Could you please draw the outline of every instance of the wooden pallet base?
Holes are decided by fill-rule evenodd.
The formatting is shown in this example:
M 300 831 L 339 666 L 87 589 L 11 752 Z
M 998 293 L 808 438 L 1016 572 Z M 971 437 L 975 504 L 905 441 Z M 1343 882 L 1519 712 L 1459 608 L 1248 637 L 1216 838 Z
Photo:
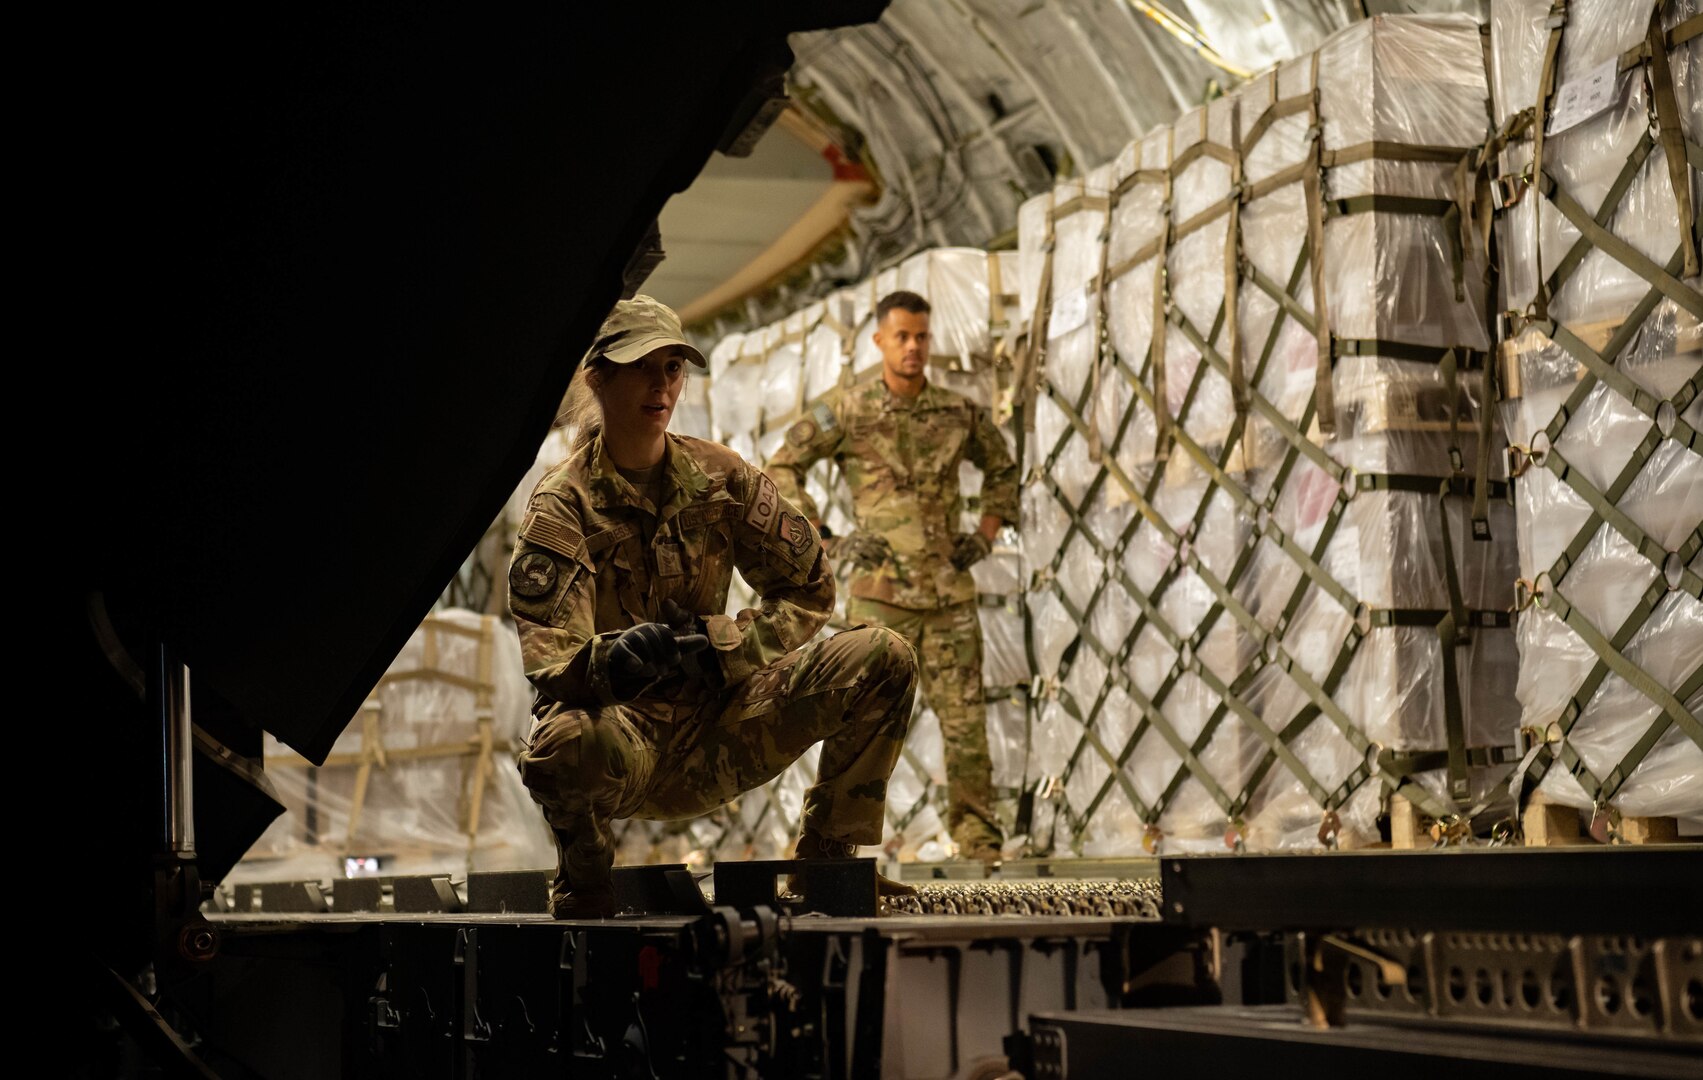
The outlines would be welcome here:
M 1679 842 L 1678 820 L 1670 817 L 1623 817 L 1620 824 L 1619 835 L 1622 842 L 1632 844 L 1647 844 Z
M 1390 820 L 1391 848 L 1395 850 L 1430 849 L 1435 844 L 1429 830 L 1434 820 L 1401 795 L 1392 795 L 1390 801 Z
M 1611 841 L 1605 815 L 1586 823 L 1584 812 L 1576 808 L 1555 803 L 1540 791 L 1532 795 L 1522 816 L 1522 825 L 1525 846 L 1549 847 Z M 1677 819 L 1669 817 L 1627 817 L 1620 817 L 1616 838 L 1620 843 L 1638 845 L 1678 842 L 1679 838 Z
M 1541 792 L 1533 792 L 1520 818 L 1525 846 L 1534 847 L 1564 846 L 1585 843 L 1588 839 L 1583 835 L 1581 813 L 1577 808 L 1556 803 Z

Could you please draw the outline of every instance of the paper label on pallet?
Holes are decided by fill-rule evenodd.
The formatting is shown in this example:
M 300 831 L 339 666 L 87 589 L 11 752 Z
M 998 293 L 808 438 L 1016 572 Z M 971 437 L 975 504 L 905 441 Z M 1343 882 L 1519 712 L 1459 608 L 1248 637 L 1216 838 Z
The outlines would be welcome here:
M 1553 136 L 1587 121 L 1619 102 L 1621 84 L 1618 76 L 1619 59 L 1616 55 L 1598 66 L 1580 78 L 1569 81 L 1555 92 L 1546 135 Z
M 1089 295 L 1087 289 L 1083 288 L 1062 293 L 1055 298 L 1048 322 L 1047 335 L 1050 340 L 1060 338 L 1086 324 L 1089 312 Z

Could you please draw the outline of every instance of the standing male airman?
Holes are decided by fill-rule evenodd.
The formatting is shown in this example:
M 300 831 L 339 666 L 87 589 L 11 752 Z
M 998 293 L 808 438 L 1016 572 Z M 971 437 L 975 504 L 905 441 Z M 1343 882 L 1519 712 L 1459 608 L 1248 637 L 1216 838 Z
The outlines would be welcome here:
M 875 342 L 884 356 L 880 377 L 832 394 L 792 427 L 768 466 L 780 492 L 820 526 L 821 516 L 804 488 L 807 469 L 817 461 L 832 458 L 842 467 L 854 500 L 857 532 L 828 542 L 832 553 L 856 567 L 846 611 L 849 621 L 886 626 L 907 637 L 918 650 L 924 695 L 939 718 L 944 739 L 949 791 L 948 825 L 961 855 L 994 867 L 1001 859 L 1002 836 L 993 808 L 992 776 L 981 673 L 983 649 L 975 583 L 968 568 L 987 554 L 1001 525 L 1017 518 L 1017 468 L 988 410 L 927 380 L 930 304 L 918 294 L 899 290 L 877 303 Z M 954 526 L 959 501 L 959 465 L 966 459 L 983 472 L 980 528 L 961 535 Z

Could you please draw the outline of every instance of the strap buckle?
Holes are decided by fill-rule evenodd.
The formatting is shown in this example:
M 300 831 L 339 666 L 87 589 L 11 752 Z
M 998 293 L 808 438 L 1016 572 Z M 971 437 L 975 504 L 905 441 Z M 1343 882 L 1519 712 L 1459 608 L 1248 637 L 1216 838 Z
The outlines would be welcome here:
M 1471 819 L 1459 814 L 1453 814 L 1437 819 L 1430 827 L 1429 832 L 1436 847 L 1459 845 L 1471 836 Z
M 1529 170 L 1509 175 L 1500 175 L 1493 178 L 1490 185 L 1491 203 L 1494 211 L 1502 211 L 1518 205 L 1522 201 L 1527 190 L 1530 186 L 1530 175 Z

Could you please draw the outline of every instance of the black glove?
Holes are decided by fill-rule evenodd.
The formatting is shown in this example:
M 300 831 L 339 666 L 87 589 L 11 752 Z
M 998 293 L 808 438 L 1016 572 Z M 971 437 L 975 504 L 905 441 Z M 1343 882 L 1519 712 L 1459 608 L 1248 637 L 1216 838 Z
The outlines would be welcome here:
M 959 570 L 966 570 L 987 556 L 991 550 L 992 544 L 980 531 L 958 535 L 954 540 L 953 551 L 949 561 Z
M 656 680 L 681 669 L 683 657 L 700 651 L 709 645 L 708 637 L 701 633 L 680 633 L 664 623 L 646 622 L 623 631 L 611 646 L 608 659 L 608 675 L 612 696 L 624 701 L 633 699 Z
M 677 642 L 691 641 L 700 638 L 709 645 L 705 620 L 670 598 L 662 600 L 661 611 L 665 623 L 675 633 Z M 723 679 L 713 651 L 702 646 L 694 646 L 689 650 L 682 646 L 681 669 L 688 676 L 706 678 L 719 685 Z
M 827 548 L 830 557 L 849 564 L 855 569 L 861 571 L 871 570 L 888 562 L 894 557 L 891 545 L 884 537 L 859 530 L 846 537 L 831 540 Z

